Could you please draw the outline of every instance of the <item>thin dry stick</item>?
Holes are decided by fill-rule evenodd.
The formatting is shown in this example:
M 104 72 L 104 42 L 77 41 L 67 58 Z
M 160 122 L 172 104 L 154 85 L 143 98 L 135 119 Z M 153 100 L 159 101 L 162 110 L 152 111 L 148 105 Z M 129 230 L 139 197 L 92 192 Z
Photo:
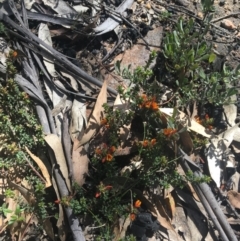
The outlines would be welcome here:
M 39 178 L 45 183 L 47 182 L 45 180 L 38 172 L 32 165 L 28 159 L 25 155 L 24 153 L 24 156 L 26 160 L 28 163 L 28 164 L 30 167 Z
M 232 13 L 228 15 L 214 19 L 210 22 L 213 23 L 214 23 L 227 18 L 232 17 L 239 15 L 240 15 L 240 12 L 234 12 L 236 13 Z
M 24 230 L 19 240 L 20 241 L 22 241 L 24 237 L 28 227 L 29 227 L 30 224 L 33 216 L 33 213 L 32 213 L 30 218 L 25 229 Z

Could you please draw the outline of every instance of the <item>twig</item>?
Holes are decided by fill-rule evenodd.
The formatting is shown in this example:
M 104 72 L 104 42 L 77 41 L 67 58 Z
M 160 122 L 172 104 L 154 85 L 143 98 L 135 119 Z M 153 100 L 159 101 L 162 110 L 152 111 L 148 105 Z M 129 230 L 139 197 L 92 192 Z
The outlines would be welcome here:
M 194 18 L 203 24 L 204 24 L 203 20 L 195 15 L 195 13 L 191 11 L 184 7 L 180 6 L 169 5 L 162 2 L 158 0 L 153 0 L 155 1 L 160 5 L 166 8 L 167 9 L 169 8 L 179 12 L 182 12 Z M 210 24 L 211 26 L 226 34 L 226 35 L 223 36 L 227 38 L 232 38 L 234 37 L 230 35 L 230 32 L 214 24 L 213 20 Z
M 32 213 L 30 218 L 27 224 L 27 225 L 24 230 L 19 241 L 22 241 L 24 237 L 28 227 L 29 227 L 31 221 L 33 216 L 33 213 Z
M 209 23 L 214 23 L 227 18 L 232 17 L 239 15 L 240 15 L 240 12 L 234 12 L 236 13 L 232 13 L 228 15 L 214 19 Z
M 106 6 L 104 6 L 106 10 L 110 13 L 110 15 L 112 14 L 113 15 L 121 18 L 124 22 L 135 30 L 136 30 L 139 35 L 141 38 L 145 43 L 148 49 L 150 49 L 149 46 L 148 42 L 146 41 L 138 29 L 129 21 L 120 13 L 117 12 L 111 9 Z
M 27 37 L 23 37 L 25 41 L 32 44 L 37 48 L 41 49 L 41 52 L 49 52 L 50 55 L 53 60 L 55 60 L 54 62 L 59 65 L 68 69 L 86 81 L 98 86 L 98 87 L 102 87 L 102 82 L 95 78 L 89 75 L 78 67 L 73 64 L 66 58 L 60 54 L 60 53 L 33 34 L 30 30 L 24 27 L 21 27 L 13 21 L 5 14 L 1 11 L 0 14 L 0 20 L 2 20 L 5 24 L 14 28 L 20 32 Z M 117 95 L 117 91 L 109 87 L 108 86 L 108 91 L 114 95 Z M 14 32 L 9 30 L 9 33 L 14 34 L 12 33 Z
M 38 172 L 33 166 L 25 155 L 24 153 L 24 156 L 27 162 L 30 167 L 39 178 L 45 183 L 46 183 L 46 181 Z

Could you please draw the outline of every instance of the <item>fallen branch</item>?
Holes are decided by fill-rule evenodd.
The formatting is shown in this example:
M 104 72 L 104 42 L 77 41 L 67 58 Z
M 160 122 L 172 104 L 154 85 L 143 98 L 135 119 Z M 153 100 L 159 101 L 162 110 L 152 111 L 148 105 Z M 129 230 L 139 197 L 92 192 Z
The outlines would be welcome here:
M 210 22 L 213 23 L 214 23 L 227 18 L 234 17 L 238 15 L 240 15 L 240 12 L 235 12 L 237 13 L 232 13 L 228 15 L 214 19 Z

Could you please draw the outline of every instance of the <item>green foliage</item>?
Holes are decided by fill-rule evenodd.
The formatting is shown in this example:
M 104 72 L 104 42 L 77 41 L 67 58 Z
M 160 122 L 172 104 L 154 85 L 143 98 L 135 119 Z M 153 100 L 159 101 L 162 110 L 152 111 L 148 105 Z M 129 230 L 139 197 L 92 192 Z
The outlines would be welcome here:
M 228 71 L 224 70 L 223 73 L 214 72 L 210 72 L 206 66 L 214 62 L 217 56 L 212 51 L 212 46 L 206 42 L 204 37 L 209 28 L 209 23 L 211 19 L 209 17 L 205 22 L 205 28 L 197 30 L 196 23 L 192 18 L 187 22 L 180 18 L 173 32 L 168 33 L 164 41 L 164 53 L 166 70 L 171 74 L 173 79 L 175 79 L 175 92 L 179 99 L 179 105 L 185 106 L 191 104 L 196 101 L 202 105 L 209 103 L 213 103 L 217 105 L 227 104 L 231 102 L 231 96 L 236 94 L 238 92 L 234 87 L 236 79 L 239 78 L 239 72 L 233 71 Z
M 204 182 L 209 183 L 211 180 L 212 179 L 208 176 L 204 175 L 201 177 L 197 177 L 194 175 L 192 171 L 188 171 L 186 174 L 186 179 L 191 183 L 197 184 L 200 183 Z
M 20 208 L 20 207 L 18 204 L 15 210 L 8 223 L 10 225 L 16 222 L 23 222 L 25 219 L 23 215 L 24 211 L 25 211 L 24 208 Z
M 7 36 L 7 32 L 5 27 L 3 23 L 1 21 L 0 23 L 0 34 L 3 34 Z
M 139 67 L 132 71 L 130 67 L 121 69 L 120 61 L 116 63 L 117 72 L 124 78 L 128 79 L 130 83 L 127 89 L 120 86 L 118 90 L 122 101 L 125 102 L 125 108 L 114 108 L 106 104 L 104 105 L 105 115 L 102 121 L 102 128 L 105 133 L 107 141 L 96 148 L 91 157 L 91 168 L 87 182 L 91 184 L 83 188 L 76 188 L 76 197 L 70 200 L 70 207 L 79 215 L 89 215 L 95 220 L 98 231 L 97 239 L 113 240 L 113 230 L 116 220 L 120 217 L 129 217 L 130 213 L 139 212 L 132 205 L 133 200 L 136 196 L 135 189 L 146 190 L 150 187 L 157 186 L 161 188 L 169 188 L 170 185 L 183 188 L 186 184 L 188 179 L 184 176 L 180 175 L 176 170 L 178 159 L 170 147 L 175 145 L 179 138 L 179 134 L 186 129 L 180 127 L 181 122 L 176 118 L 177 114 L 177 109 L 175 108 L 172 117 L 167 118 L 167 123 L 162 123 L 164 118 L 159 110 L 159 102 L 162 95 L 159 90 L 158 83 L 154 80 L 150 82 L 149 80 L 153 75 L 153 71 L 149 68 L 157 56 L 153 51 L 144 67 Z M 128 125 L 132 125 L 134 130 L 134 122 L 135 118 L 142 127 L 142 131 L 137 130 L 142 136 L 139 140 L 134 143 L 137 150 L 135 156 L 131 159 L 125 160 L 125 165 L 122 164 L 122 158 L 114 157 L 114 153 L 117 148 L 121 146 L 121 130 Z M 122 167 L 126 165 L 128 167 L 125 171 L 121 171 Z M 135 239 L 130 236 L 123 239 L 130 240 Z M 194 181 L 200 182 L 204 180 L 196 180 L 192 177 Z
M 6 217 L 8 213 L 12 213 L 12 210 L 11 210 L 7 208 L 7 204 L 5 203 L 4 202 L 1 208 L 0 206 L 0 214 L 5 216 Z
M 168 21 L 168 19 L 173 15 L 171 13 L 167 11 L 165 11 L 161 12 L 161 14 L 159 16 L 160 21 L 164 22 Z
M 12 174 L 22 179 L 24 177 L 28 182 L 32 189 L 33 195 L 37 200 L 36 204 L 26 204 L 21 198 L 17 197 L 12 189 L 6 189 L 4 195 L 8 198 L 12 198 L 19 204 L 15 210 L 8 210 L 13 213 L 8 224 L 24 221 L 24 214 L 29 213 L 34 213 L 41 221 L 48 216 L 47 210 L 51 205 L 46 204 L 45 191 L 45 187 L 41 180 L 32 172 L 30 168 L 25 168 L 29 165 L 26 160 L 26 155 L 24 149 L 25 146 L 35 153 L 44 152 L 45 144 L 44 142 L 42 128 L 36 116 L 35 107 L 28 95 L 28 94 L 22 91 L 14 80 L 14 76 L 18 72 L 13 57 L 11 50 L 6 62 L 6 78 L 0 78 L 0 130 L 1 134 L 0 139 L 0 166 L 3 170 L 3 175 L 9 174 L 5 178 L 12 180 Z M 4 202 L 1 211 L 5 214 L 7 210 Z

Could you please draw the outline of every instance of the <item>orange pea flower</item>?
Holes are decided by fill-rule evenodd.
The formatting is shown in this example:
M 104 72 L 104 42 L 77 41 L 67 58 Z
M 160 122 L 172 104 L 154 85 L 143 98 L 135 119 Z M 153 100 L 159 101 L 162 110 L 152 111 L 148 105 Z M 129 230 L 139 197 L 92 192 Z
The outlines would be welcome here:
M 177 130 L 172 128 L 167 128 L 163 130 L 164 135 L 167 137 L 169 137 L 177 132 Z
M 102 154 L 102 150 L 99 148 L 98 148 L 95 150 L 95 154 L 100 155 Z
M 108 153 L 112 154 L 116 151 L 116 147 L 115 146 L 111 146 L 108 151 Z
M 149 109 L 151 107 L 151 103 L 152 102 L 148 101 L 144 104 L 144 107 Z
M 106 118 L 105 118 L 103 119 L 102 119 L 100 123 L 102 124 L 100 125 L 106 125 L 107 123 L 108 122 Z
M 148 101 L 146 100 L 148 99 L 146 94 L 142 94 L 142 96 L 141 96 L 144 101 Z
M 101 189 L 100 191 L 96 192 L 95 197 L 96 198 L 98 198 L 101 194 L 101 192 L 106 192 L 104 191 L 112 189 L 112 186 L 108 185 L 102 188 Z
M 95 195 L 96 199 L 97 198 L 102 194 L 99 192 L 97 192 Z
M 208 114 L 206 114 L 205 117 L 206 120 L 209 120 L 210 118 Z
M 106 161 L 110 161 L 114 158 L 113 157 L 112 155 L 108 153 L 106 157 Z
M 151 109 L 155 111 L 159 109 L 159 107 L 157 103 L 156 102 L 152 102 L 151 105 Z
M 18 56 L 18 52 L 17 51 L 13 51 L 12 53 L 12 57 L 16 58 Z
M 132 213 L 131 212 L 130 217 L 131 221 L 134 221 L 136 218 L 136 214 Z
M 151 141 L 151 145 L 155 145 L 156 143 L 156 139 L 152 139 Z
M 61 203 L 61 200 L 55 200 L 54 203 L 59 204 Z
M 195 116 L 194 118 L 197 123 L 201 124 L 202 122 L 200 118 L 201 117 Z
M 141 202 L 142 201 L 138 200 L 134 203 L 134 206 L 135 208 L 139 208 L 141 206 Z
M 147 147 L 148 145 L 148 140 L 144 140 L 143 142 L 142 140 L 142 145 L 143 147 Z
M 110 161 L 114 158 L 113 157 L 112 155 L 108 153 L 106 156 L 106 161 Z

